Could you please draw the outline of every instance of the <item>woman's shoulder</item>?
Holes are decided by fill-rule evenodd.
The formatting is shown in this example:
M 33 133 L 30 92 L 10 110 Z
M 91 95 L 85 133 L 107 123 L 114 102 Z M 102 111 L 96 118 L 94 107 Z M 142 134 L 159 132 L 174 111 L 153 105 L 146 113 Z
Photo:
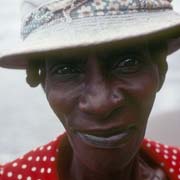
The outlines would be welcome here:
M 171 146 L 147 139 L 144 139 L 141 149 L 144 154 L 145 154 L 160 167 L 162 168 L 169 178 L 169 179 L 176 180 L 180 179 L 180 149 L 179 147 Z
M 57 160 L 57 156 L 59 149 L 59 141 L 62 137 L 60 136 L 47 144 L 34 149 L 26 154 L 15 160 L 6 164 L 2 165 L 0 165 L 0 180 L 19 180 L 23 179 L 21 180 L 47 179 L 51 179 L 55 180 L 58 179 L 58 175 L 56 167 Z
M 59 154 L 59 150 L 63 144 L 62 142 L 64 135 L 62 135 L 47 144 L 34 149 L 23 156 L 11 162 L 4 165 L 0 165 L 0 180 L 15 180 L 15 179 L 19 180 L 23 179 L 27 180 L 42 179 L 51 179 L 55 180 L 58 179 L 57 164 Z M 157 165 L 162 168 L 170 180 L 176 180 L 180 179 L 180 148 L 159 143 L 160 142 L 150 140 L 145 138 L 141 147 L 141 152 L 149 157 Z

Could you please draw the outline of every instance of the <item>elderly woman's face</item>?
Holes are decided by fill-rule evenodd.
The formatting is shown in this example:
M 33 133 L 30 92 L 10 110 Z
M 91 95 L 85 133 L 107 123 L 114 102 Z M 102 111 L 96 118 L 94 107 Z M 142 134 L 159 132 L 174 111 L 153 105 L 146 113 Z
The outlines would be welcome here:
M 133 49 L 115 50 L 110 50 L 79 54 L 65 57 L 56 54 L 47 56 L 46 65 L 45 91 L 50 105 L 63 124 L 67 132 L 68 137 L 74 153 L 75 157 L 91 169 L 116 170 L 124 166 L 131 161 L 139 148 L 145 132 L 147 120 L 157 91 L 160 85 L 160 80 L 158 67 L 151 57 L 149 51 L 145 48 L 135 48 Z

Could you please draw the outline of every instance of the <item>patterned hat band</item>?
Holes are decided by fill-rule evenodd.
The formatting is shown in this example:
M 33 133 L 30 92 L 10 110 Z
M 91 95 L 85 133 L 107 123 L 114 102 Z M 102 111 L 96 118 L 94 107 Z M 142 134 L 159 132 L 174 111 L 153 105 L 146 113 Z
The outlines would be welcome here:
M 74 19 L 82 18 L 87 17 L 94 16 L 117 15 L 122 14 L 126 14 L 131 12 L 148 11 L 171 9 L 172 9 L 171 2 L 171 0 L 55 0 L 51 0 L 46 3 L 39 6 L 24 19 L 21 34 L 23 39 L 24 39 L 31 33 L 35 30 L 44 25 L 46 25 L 52 23 L 56 21 L 61 22 L 70 22 Z

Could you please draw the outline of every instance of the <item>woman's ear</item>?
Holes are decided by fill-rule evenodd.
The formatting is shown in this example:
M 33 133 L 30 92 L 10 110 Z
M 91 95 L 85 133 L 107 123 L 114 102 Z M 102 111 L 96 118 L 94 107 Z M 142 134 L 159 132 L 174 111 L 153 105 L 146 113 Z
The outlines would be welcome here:
M 161 41 L 157 42 L 149 43 L 149 46 L 151 57 L 154 62 L 157 66 L 158 67 L 159 79 L 159 84 L 157 90 L 158 92 L 161 89 L 164 83 L 166 76 L 166 75 L 168 68 L 167 57 L 168 53 L 168 49 L 167 42 L 165 41 Z
M 160 51 L 156 58 L 158 67 L 159 75 L 159 84 L 158 91 L 161 89 L 164 83 L 166 76 L 167 70 L 168 70 L 167 55 L 167 51 L 163 50 L 165 51 Z
M 38 59 L 36 60 L 29 60 L 28 65 L 28 67 L 26 69 L 26 75 L 27 73 L 26 82 L 32 87 L 36 87 L 40 84 L 42 84 L 43 86 L 45 79 L 45 71 L 43 63 Z
M 41 69 L 40 80 L 41 78 L 40 83 L 44 91 L 45 91 L 45 77 L 46 79 L 45 67 L 44 67 L 42 68 Z
M 162 72 L 162 70 L 159 74 L 160 80 L 159 82 L 161 82 L 159 84 L 158 91 L 161 89 L 164 83 L 166 76 L 167 69 L 165 73 L 165 71 Z M 167 62 L 166 63 L 167 65 Z

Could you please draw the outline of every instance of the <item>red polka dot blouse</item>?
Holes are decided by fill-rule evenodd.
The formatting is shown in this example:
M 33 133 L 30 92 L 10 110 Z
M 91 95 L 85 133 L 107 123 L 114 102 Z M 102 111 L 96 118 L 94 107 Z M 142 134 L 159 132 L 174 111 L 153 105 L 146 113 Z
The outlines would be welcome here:
M 46 145 L 37 148 L 31 151 L 25 155 L 9 163 L 0 166 L 0 180 L 62 180 L 62 178 L 58 176 L 59 172 L 58 172 L 57 168 L 60 160 L 58 158 L 62 154 L 61 149 L 66 149 L 67 154 L 67 147 L 63 140 L 67 138 L 65 134 L 60 136 Z M 149 156 L 155 163 L 159 164 L 167 175 L 170 180 L 180 180 L 180 149 L 175 147 L 164 145 L 157 142 L 146 139 L 145 138 L 142 144 L 141 150 Z

